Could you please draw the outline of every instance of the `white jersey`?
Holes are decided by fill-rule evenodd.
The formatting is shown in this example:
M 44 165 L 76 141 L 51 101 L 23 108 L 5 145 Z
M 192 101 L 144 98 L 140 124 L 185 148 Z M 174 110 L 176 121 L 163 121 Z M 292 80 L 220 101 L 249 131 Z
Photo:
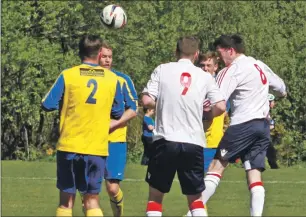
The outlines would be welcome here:
M 217 76 L 217 83 L 226 100 L 230 100 L 231 118 L 230 126 L 246 122 L 255 119 L 259 119 L 266 118 L 269 113 L 269 104 L 268 99 L 269 85 L 274 90 L 282 94 L 286 91 L 285 85 L 281 78 L 274 74 L 272 70 L 262 62 L 257 60 L 252 57 L 248 57 L 244 55 L 241 55 L 233 61 L 233 63 L 219 72 Z
M 224 100 L 223 96 L 216 84 L 214 78 L 208 73 L 197 67 L 188 59 L 182 59 L 177 62 L 173 62 L 159 65 L 152 74 L 143 93 L 148 93 L 152 98 L 156 100 L 156 106 L 155 125 L 153 141 L 163 138 L 168 141 L 189 143 L 205 147 L 206 141 L 202 123 L 203 109 L 203 103 L 205 98 L 208 98 L 212 104 Z

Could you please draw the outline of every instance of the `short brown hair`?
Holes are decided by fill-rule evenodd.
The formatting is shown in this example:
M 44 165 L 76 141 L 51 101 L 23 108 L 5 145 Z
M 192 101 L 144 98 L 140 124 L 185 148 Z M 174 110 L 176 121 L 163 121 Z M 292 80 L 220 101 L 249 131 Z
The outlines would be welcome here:
M 191 56 L 195 54 L 199 49 L 200 45 L 200 41 L 197 37 L 193 36 L 184 36 L 186 37 L 182 37 L 178 40 L 176 49 L 177 53 L 181 56 Z
M 212 51 L 209 51 L 205 53 L 200 53 L 199 56 L 197 64 L 199 64 L 203 61 L 205 61 L 209 59 L 213 59 L 213 62 L 216 64 L 218 64 L 219 60 L 219 57 L 217 53 Z
M 105 49 L 113 50 L 112 46 L 108 43 L 105 41 L 103 41 L 102 46 L 102 48 L 107 48 Z
M 88 58 L 93 58 L 97 57 L 101 48 L 103 41 L 101 37 L 96 35 L 86 35 L 82 37 L 79 43 L 79 55 L 81 59 L 82 60 L 83 60 L 87 57 Z

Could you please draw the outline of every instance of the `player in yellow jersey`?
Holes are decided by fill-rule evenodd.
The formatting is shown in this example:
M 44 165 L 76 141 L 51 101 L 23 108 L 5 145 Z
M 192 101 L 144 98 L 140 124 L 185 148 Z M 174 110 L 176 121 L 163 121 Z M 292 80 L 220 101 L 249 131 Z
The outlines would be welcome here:
M 112 56 L 113 54 L 112 47 L 108 44 L 104 42 L 102 46 L 102 55 L 100 61 L 100 65 L 111 70 L 117 74 L 119 80 L 121 85 L 124 102 L 125 111 L 120 120 L 120 124 L 122 127 L 116 130 L 110 134 L 109 141 L 109 155 L 107 159 L 105 179 L 106 179 L 106 187 L 110 198 L 110 202 L 114 216 L 123 216 L 123 193 L 120 187 L 120 183 L 123 179 L 127 156 L 127 145 L 126 141 L 127 133 L 127 129 L 126 125 L 128 121 L 137 116 L 137 109 L 138 97 L 133 83 L 130 77 L 127 75 L 112 69 Z
M 80 191 L 84 196 L 84 205 L 86 209 L 86 216 L 104 216 L 99 205 L 99 195 L 106 165 L 106 158 L 108 155 L 108 141 L 110 126 L 117 128 L 116 123 L 111 121 L 111 119 L 119 119 L 122 115 L 124 111 L 123 98 L 117 76 L 115 73 L 98 65 L 101 54 L 102 40 L 99 36 L 87 35 L 82 38 L 79 43 L 79 54 L 82 61 L 82 64 L 63 71 L 42 101 L 42 108 L 47 111 L 60 110 L 60 136 L 57 145 L 57 187 L 60 191 L 60 201 L 56 212 L 56 216 L 72 216 L 72 209 L 74 205 L 76 190 Z
M 210 164 L 213 159 L 216 152 L 216 150 L 220 141 L 223 136 L 223 132 L 225 113 L 221 115 L 216 117 L 211 121 L 205 120 L 203 120 L 204 125 L 204 129 L 207 142 L 207 146 L 204 150 L 204 169 L 205 173 L 206 173 Z M 198 62 L 198 66 L 204 70 L 205 71 L 209 73 L 214 77 L 216 77 L 216 73 L 218 69 L 218 58 L 216 53 L 212 52 L 208 52 L 204 54 L 200 54 Z M 204 107 L 209 107 L 211 102 L 207 101 L 204 103 Z

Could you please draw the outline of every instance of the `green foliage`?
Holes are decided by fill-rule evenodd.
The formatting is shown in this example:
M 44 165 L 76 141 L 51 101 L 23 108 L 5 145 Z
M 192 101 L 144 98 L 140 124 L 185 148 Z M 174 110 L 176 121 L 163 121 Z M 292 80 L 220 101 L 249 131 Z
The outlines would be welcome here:
M 127 138 L 128 150 L 128 161 L 131 162 L 136 163 L 140 163 L 143 152 L 143 145 L 141 140 L 142 130 L 142 126 L 143 116 L 142 109 L 139 109 L 139 112 L 137 117 L 132 120 L 128 123 L 128 134 Z
M 122 30 L 111 30 L 102 28 L 99 19 L 99 14 L 104 6 L 111 2 L 83 1 L 35 1 L 3 1 L 1 7 L 2 28 L 1 41 L 2 56 L 1 61 L 1 93 L 2 110 L 1 123 L 2 159 L 21 159 L 30 160 L 47 157 L 43 144 L 49 144 L 54 150 L 58 135 L 58 117 L 57 113 L 48 114 L 40 110 L 40 103 L 43 97 L 61 71 L 80 62 L 77 54 L 78 40 L 85 33 L 92 33 L 99 34 L 108 41 L 114 47 L 114 68 L 128 74 L 133 79 L 138 93 L 142 90 L 155 67 L 161 63 L 175 60 L 174 53 L 177 39 L 183 35 L 197 35 L 203 40 L 202 51 L 208 50 L 212 41 L 221 34 L 228 33 L 239 33 L 244 37 L 247 49 L 247 54 L 262 60 L 284 79 L 289 91 L 288 97 L 284 100 L 279 101 L 273 113 L 277 123 L 273 140 L 278 150 L 280 161 L 284 164 L 290 166 L 306 159 L 305 147 L 306 135 L 306 100 L 304 96 L 306 92 L 306 86 L 304 80 L 306 76 L 306 39 L 305 24 L 306 4 L 302 1 L 145 1 L 117 1 L 126 11 L 128 18 L 128 25 Z M 141 132 L 141 116 L 129 123 L 128 137 L 129 149 L 129 160 L 138 162 L 142 153 Z

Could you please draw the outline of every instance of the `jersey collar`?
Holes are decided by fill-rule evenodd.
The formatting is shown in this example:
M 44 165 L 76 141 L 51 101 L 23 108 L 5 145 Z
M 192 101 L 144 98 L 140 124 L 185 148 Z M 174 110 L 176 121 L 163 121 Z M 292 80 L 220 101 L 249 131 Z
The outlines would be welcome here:
M 82 63 L 87 65 L 94 66 L 99 66 L 99 64 L 96 64 L 84 62 Z
M 184 62 L 188 63 L 193 64 L 190 59 L 189 59 L 181 58 L 183 59 L 179 59 L 178 62 Z

